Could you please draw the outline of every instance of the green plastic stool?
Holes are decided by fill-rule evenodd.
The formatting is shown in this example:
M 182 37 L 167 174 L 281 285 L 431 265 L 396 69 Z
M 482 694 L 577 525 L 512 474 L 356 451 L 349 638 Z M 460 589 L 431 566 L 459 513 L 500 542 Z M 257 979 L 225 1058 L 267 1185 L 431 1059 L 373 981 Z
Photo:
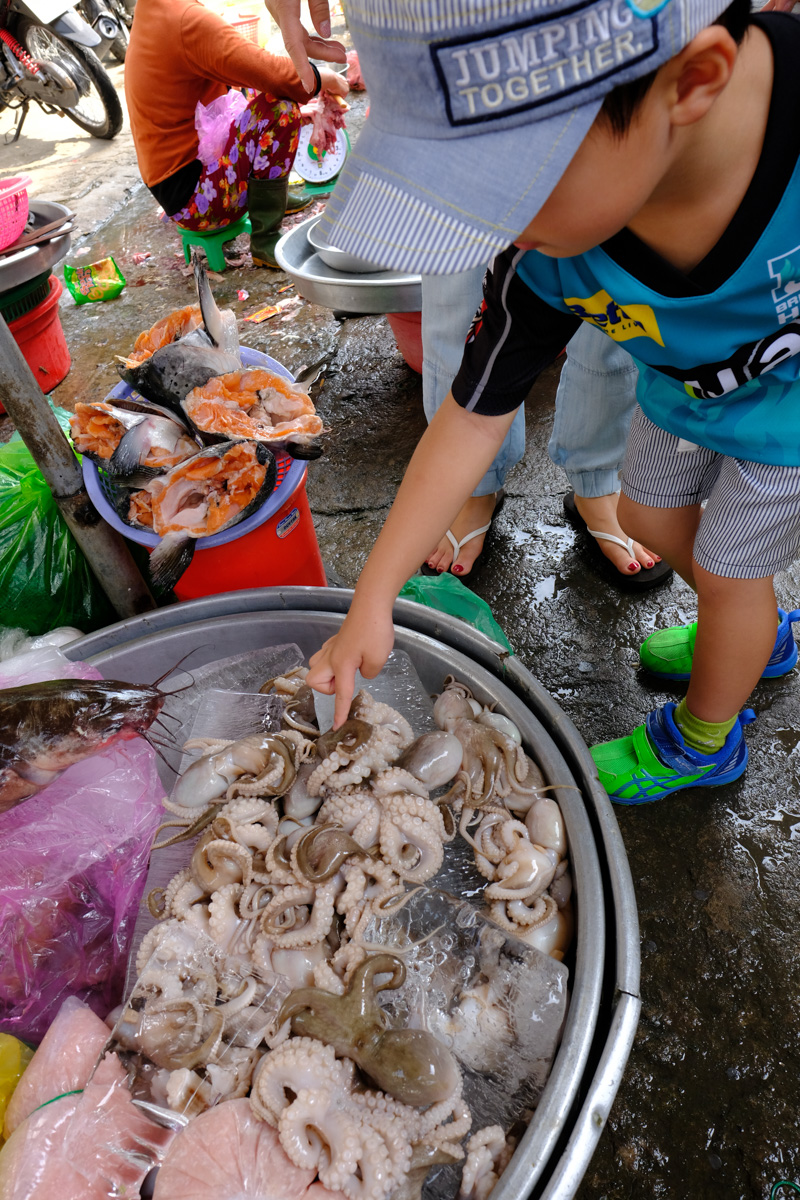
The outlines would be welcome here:
M 194 231 L 178 226 L 183 246 L 185 261 L 191 263 L 191 246 L 203 247 L 210 269 L 219 272 L 224 271 L 227 265 L 223 252 L 223 245 L 244 232 L 251 233 L 251 225 L 250 218 L 246 215 L 222 228 L 203 232 Z

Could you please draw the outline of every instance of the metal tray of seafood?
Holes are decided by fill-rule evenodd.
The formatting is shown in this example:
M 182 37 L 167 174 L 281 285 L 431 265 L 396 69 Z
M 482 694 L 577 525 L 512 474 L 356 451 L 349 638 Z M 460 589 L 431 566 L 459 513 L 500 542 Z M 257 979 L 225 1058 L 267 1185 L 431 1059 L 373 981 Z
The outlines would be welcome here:
M 66 233 L 41 244 L 28 247 L 6 257 L 0 257 L 0 293 L 8 291 L 21 285 L 51 269 L 65 258 L 71 246 L 71 233 Z M 53 202 L 32 200 L 29 205 L 34 230 L 60 218 L 66 217 L 70 210 L 63 205 Z
M 640 1007 L 638 922 L 630 871 L 610 802 L 599 785 L 588 749 L 570 720 L 524 666 L 502 648 L 459 621 L 407 601 L 397 601 L 394 614 L 397 646 L 410 655 L 426 689 L 438 691 L 446 674 L 453 673 L 468 683 L 482 702 L 492 701 L 516 722 L 562 807 L 569 840 L 576 895 L 576 946 L 571 982 L 571 1000 L 559 1051 L 527 1131 L 492 1194 L 493 1200 L 569 1200 L 574 1196 L 593 1153 L 619 1085 L 638 1022 Z M 163 671 L 163 664 L 194 650 L 182 669 L 269 644 L 296 642 L 307 656 L 338 628 L 353 596 L 348 590 L 298 587 L 235 592 L 178 605 L 124 621 L 72 643 L 66 650 L 71 659 L 89 659 L 108 677 L 146 683 Z
M 421 276 L 381 270 L 367 274 L 337 270 L 325 263 L 308 239 L 308 231 L 318 221 L 317 216 L 294 227 L 280 238 L 275 251 L 278 264 L 292 280 L 299 294 L 309 301 L 340 312 L 362 315 L 421 311 Z

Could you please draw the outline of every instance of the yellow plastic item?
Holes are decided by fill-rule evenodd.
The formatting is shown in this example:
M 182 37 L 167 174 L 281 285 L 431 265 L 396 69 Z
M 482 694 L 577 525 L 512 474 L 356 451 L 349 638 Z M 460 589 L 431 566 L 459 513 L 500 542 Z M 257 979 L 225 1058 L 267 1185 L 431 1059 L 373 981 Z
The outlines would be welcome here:
M 3 1144 L 2 1128 L 7 1105 L 20 1079 L 33 1056 L 34 1051 L 24 1043 L 11 1035 L 0 1033 L 0 1145 Z

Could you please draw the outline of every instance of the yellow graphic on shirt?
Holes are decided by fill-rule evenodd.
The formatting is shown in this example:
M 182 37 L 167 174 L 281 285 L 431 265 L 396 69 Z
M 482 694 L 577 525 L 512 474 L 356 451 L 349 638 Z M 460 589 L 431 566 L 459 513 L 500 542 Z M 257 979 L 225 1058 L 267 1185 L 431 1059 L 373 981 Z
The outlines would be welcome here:
M 621 342 L 637 337 L 648 337 L 663 347 L 664 344 L 653 309 L 649 305 L 635 304 L 623 306 L 617 304 L 605 290 L 601 290 L 589 298 L 565 298 L 565 303 L 574 314 L 582 319 L 591 323 L 617 341 Z

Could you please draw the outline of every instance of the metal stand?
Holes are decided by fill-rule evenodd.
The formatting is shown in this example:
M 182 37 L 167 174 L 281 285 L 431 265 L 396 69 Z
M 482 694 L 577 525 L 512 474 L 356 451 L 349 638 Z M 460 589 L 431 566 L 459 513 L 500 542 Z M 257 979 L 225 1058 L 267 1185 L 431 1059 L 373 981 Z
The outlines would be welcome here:
M 156 604 L 122 537 L 102 519 L 86 493 L 79 464 L 50 407 L 4 319 L 0 316 L 0 399 L 41 471 L 66 522 L 99 582 L 119 616 L 127 618 L 155 609 Z

